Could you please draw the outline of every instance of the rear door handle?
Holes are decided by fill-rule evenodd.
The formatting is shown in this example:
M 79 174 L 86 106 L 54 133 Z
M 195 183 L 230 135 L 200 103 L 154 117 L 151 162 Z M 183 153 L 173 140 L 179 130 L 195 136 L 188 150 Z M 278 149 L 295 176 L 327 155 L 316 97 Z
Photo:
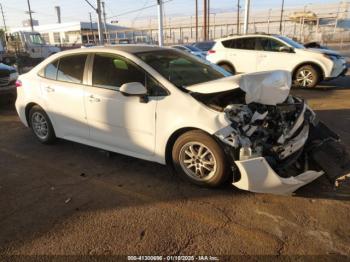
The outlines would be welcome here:
M 45 87 L 46 91 L 49 92 L 54 92 L 55 90 L 55 89 L 49 86 Z
M 90 95 L 89 97 L 89 101 L 92 102 L 99 102 L 102 101 L 98 98 L 94 97 L 94 95 Z

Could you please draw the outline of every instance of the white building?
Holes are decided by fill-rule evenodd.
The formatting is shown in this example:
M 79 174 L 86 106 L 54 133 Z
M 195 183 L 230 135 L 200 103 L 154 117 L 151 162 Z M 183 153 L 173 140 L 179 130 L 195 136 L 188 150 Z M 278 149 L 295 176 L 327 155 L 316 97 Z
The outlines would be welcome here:
M 39 32 L 47 43 L 54 45 L 79 45 L 83 44 L 96 42 L 98 39 L 98 30 L 97 23 L 83 22 L 68 22 L 64 23 L 59 23 L 34 26 L 34 31 Z M 108 38 L 112 40 L 116 39 L 118 35 L 116 34 L 119 32 L 124 32 L 130 30 L 129 28 L 108 24 L 107 23 Z M 12 31 L 29 31 L 32 29 L 29 27 L 21 27 L 19 28 L 12 28 L 11 32 Z M 102 26 L 103 32 L 105 32 L 104 26 Z M 106 38 L 106 34 L 104 34 L 105 40 Z

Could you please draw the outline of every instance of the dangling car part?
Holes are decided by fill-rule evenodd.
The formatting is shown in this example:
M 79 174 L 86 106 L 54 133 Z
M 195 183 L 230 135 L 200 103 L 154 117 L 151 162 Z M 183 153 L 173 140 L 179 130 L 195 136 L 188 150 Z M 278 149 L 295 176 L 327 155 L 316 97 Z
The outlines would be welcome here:
M 240 87 L 231 91 L 222 93 L 199 93 L 199 87 L 192 87 L 192 95 L 215 110 L 224 111 L 227 118 L 231 121 L 231 125 L 217 131 L 214 135 L 228 148 L 226 152 L 231 155 L 232 167 L 234 171 L 234 180 L 233 185 L 244 190 L 263 193 L 289 194 L 326 173 L 333 182 L 337 176 L 343 175 L 348 170 L 339 168 L 336 175 L 332 174 L 323 158 L 329 154 L 321 148 L 332 142 L 333 147 L 340 147 L 339 137 L 318 121 L 315 114 L 301 98 L 290 96 L 289 92 L 291 84 L 291 78 L 289 73 L 284 71 L 275 71 L 277 72 L 247 74 L 236 78 L 236 85 Z M 207 91 L 211 90 L 208 85 Z M 333 156 L 329 156 L 330 161 Z

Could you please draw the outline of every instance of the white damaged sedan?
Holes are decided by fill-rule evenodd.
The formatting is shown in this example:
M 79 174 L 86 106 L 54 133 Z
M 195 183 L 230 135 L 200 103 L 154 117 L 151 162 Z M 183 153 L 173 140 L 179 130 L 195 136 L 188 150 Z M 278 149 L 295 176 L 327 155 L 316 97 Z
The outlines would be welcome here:
M 155 162 L 172 165 L 178 174 L 198 185 L 215 187 L 229 180 L 238 188 L 255 192 L 289 194 L 325 173 L 322 163 L 318 164 L 317 149 L 328 141 L 337 141 L 338 137 L 325 126 L 317 121 L 315 114 L 301 99 L 290 95 L 291 77 L 287 71 L 265 72 L 232 76 L 218 67 L 177 50 L 152 46 L 132 45 L 123 45 L 66 51 L 53 55 L 18 79 L 16 108 L 22 122 L 32 129 L 34 135 L 43 143 L 52 143 L 57 137 Z

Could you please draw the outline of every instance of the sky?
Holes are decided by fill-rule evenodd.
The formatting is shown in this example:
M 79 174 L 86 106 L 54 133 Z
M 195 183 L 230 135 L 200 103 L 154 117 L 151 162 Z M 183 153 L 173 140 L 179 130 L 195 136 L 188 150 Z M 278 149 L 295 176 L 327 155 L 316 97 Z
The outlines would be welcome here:
M 83 0 L 30 0 L 32 12 L 34 10 L 33 18 L 39 21 L 40 25 L 57 22 L 54 6 L 61 6 L 61 12 L 62 22 L 83 21 L 89 21 L 89 12 L 91 12 L 95 22 L 96 18 L 96 14 L 92 8 Z M 105 0 L 107 22 L 113 20 L 117 20 L 121 26 L 125 22 L 143 18 L 156 17 L 157 13 L 156 7 L 150 7 L 141 11 L 136 10 L 156 4 L 157 0 Z M 3 8 L 6 23 L 8 27 L 16 27 L 21 26 L 23 20 L 29 19 L 29 15 L 24 12 L 28 10 L 27 0 L 0 0 Z M 195 0 L 162 0 L 165 2 L 164 7 L 164 12 L 166 16 L 179 16 L 194 15 L 195 6 Z M 211 12 L 227 12 L 236 10 L 237 0 L 210 0 Z M 282 0 L 251 0 L 251 9 L 267 10 L 271 8 L 280 8 Z M 336 3 L 340 1 L 324 0 L 310 0 L 306 1 L 300 0 L 285 0 L 285 7 L 293 7 L 316 4 L 329 3 Z M 199 12 L 203 11 L 202 0 L 198 0 L 199 4 Z M 96 0 L 88 0 L 95 5 Z M 3 22 L 0 18 L 0 26 L 3 26 Z M 241 0 L 241 5 L 244 6 L 244 0 Z

